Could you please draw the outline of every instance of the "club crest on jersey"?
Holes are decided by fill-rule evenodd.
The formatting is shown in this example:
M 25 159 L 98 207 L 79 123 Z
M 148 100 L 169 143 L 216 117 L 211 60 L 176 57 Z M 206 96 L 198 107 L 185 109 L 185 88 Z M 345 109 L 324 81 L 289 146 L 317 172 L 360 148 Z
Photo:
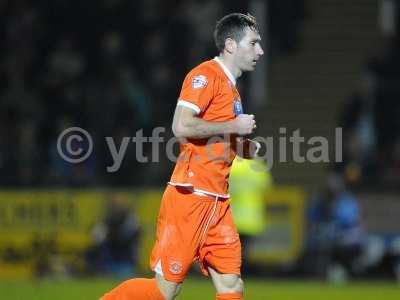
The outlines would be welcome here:
M 198 76 L 194 76 L 192 80 L 192 87 L 195 89 L 204 88 L 207 84 L 207 77 L 203 75 L 196 75 Z
M 234 111 L 235 116 L 237 116 L 241 114 L 243 114 L 243 110 L 242 106 L 241 101 L 236 99 L 236 100 L 233 101 L 233 105 Z

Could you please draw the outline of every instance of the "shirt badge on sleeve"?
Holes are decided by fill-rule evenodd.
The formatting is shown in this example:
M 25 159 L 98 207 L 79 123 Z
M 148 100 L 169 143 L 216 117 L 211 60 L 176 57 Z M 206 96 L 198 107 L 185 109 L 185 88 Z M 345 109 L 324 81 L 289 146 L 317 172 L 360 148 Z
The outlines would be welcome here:
M 192 86 L 194 89 L 198 89 L 203 88 L 207 85 L 207 77 L 203 75 L 197 75 L 192 78 Z
M 233 102 L 233 108 L 235 116 L 240 116 L 238 115 L 243 114 L 243 110 L 241 101 L 237 99 L 236 98 Z

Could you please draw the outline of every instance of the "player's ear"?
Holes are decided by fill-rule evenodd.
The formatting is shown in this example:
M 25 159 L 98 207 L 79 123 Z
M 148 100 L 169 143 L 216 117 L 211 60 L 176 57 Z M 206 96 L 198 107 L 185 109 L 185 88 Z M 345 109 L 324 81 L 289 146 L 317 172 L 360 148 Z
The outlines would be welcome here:
M 237 47 L 237 44 L 235 40 L 231 38 L 227 38 L 225 41 L 225 50 L 229 53 L 231 54 L 234 53 Z

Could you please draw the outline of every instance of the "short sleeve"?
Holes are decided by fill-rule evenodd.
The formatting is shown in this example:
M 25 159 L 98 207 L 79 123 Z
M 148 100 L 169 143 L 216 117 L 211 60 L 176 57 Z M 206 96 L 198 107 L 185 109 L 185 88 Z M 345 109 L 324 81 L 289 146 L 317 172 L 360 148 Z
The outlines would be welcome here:
M 194 70 L 187 75 L 184 81 L 178 101 L 178 105 L 186 106 L 196 111 L 197 115 L 198 114 L 204 111 L 214 96 L 214 88 L 215 76 L 209 72 L 203 72 L 200 70 Z

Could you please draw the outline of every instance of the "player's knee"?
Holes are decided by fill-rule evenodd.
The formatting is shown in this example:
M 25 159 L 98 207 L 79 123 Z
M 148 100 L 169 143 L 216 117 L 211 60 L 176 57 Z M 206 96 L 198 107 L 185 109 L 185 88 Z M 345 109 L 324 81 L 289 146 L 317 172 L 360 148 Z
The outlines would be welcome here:
M 220 287 L 217 292 L 224 293 L 239 293 L 243 292 L 244 285 L 242 279 L 237 275 L 225 275 L 221 277 L 220 283 Z
M 157 274 L 156 277 L 157 284 L 161 292 L 165 298 L 165 300 L 173 300 L 179 293 L 181 289 L 181 284 L 169 281 L 168 281 L 162 276 Z

